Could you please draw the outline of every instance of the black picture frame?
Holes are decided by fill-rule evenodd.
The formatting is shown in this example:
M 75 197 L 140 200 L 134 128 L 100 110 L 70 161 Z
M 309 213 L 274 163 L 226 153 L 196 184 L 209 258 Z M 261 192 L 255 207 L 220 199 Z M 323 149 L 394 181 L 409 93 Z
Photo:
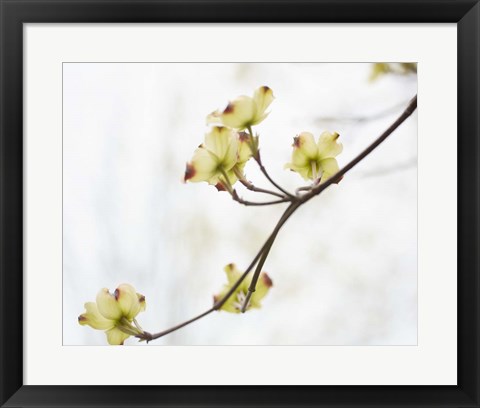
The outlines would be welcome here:
M 360 406 L 479 407 L 479 249 L 479 144 L 480 5 L 478 0 L 288 0 L 176 0 L 96 0 L 0 0 L 1 36 L 0 186 L 1 190 L 0 211 L 0 287 L 1 293 L 0 366 L 0 406 L 5 407 L 84 407 L 129 406 L 256 407 L 332 406 L 353 407 Z M 270 23 L 281 22 L 304 23 L 312 22 L 427 23 L 449 22 L 457 24 L 458 34 L 458 339 L 458 386 L 121 386 L 31 386 L 23 384 L 23 165 L 23 24 L 31 22 L 65 23 L 96 22 L 106 23 L 143 22 L 254 22 Z

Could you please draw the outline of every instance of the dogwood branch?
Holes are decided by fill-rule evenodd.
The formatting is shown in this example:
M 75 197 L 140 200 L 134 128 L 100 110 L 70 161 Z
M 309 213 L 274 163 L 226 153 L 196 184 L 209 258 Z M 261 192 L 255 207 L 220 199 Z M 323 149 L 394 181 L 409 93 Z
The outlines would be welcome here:
M 392 134 L 403 122 L 410 117 L 417 107 L 417 96 L 415 96 L 401 115 L 371 144 L 357 156 L 324 183 L 312 186 L 307 192 L 299 196 L 293 196 L 282 190 L 281 191 L 289 195 L 292 202 L 285 211 L 267 240 L 245 271 L 230 289 L 225 296 L 216 302 L 212 307 L 200 314 L 184 322 L 163 331 L 153 334 L 144 332 L 136 336 L 141 340 L 151 341 L 157 339 L 182 328 L 208 315 L 214 311 L 219 310 L 238 288 L 252 269 L 257 265 L 242 310 L 245 310 L 256 286 L 260 272 L 271 248 L 280 230 L 293 213 L 302 205 L 314 197 L 320 194 L 327 188 L 333 184 L 339 182 L 343 176 L 365 158 Z
M 310 191 L 298 197 L 296 201 L 289 208 L 295 205 L 297 206 L 292 210 L 294 211 L 300 206 L 315 196 L 318 195 L 331 185 L 340 181 L 347 172 L 364 159 L 384 141 L 417 109 L 417 96 L 415 96 L 404 111 L 391 126 L 384 131 L 378 138 L 363 151 L 324 183 L 320 184 L 313 184 Z M 245 301 L 242 308 L 242 312 L 245 312 L 250 298 L 255 290 L 260 272 L 261 271 L 257 268 L 252 279 Z

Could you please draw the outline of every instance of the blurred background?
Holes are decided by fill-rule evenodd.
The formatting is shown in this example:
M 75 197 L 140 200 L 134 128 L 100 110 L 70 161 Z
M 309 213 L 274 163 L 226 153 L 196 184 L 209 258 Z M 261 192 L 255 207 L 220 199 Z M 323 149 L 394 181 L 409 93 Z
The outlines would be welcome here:
M 318 137 L 323 130 L 338 131 L 345 150 L 337 158 L 341 168 L 391 124 L 418 90 L 416 75 L 384 75 L 370 83 L 372 64 L 197 63 L 67 63 L 63 69 L 63 300 L 63 341 L 65 345 L 107 345 L 105 334 L 76 323 L 86 301 L 93 301 L 103 286 L 113 291 L 120 283 L 128 282 L 147 298 L 147 310 L 137 317 L 145 331 L 161 331 L 211 307 L 213 297 L 227 281 L 222 267 L 232 261 L 243 269 L 251 262 L 286 206 L 244 207 L 206 183 L 182 184 L 185 165 L 204 138 L 206 115 L 241 94 L 252 95 L 255 88 L 266 85 L 273 89 L 275 97 L 269 117 L 254 129 L 261 135 L 262 160 L 274 179 L 292 191 L 305 183 L 299 175 L 282 168 L 290 160 L 294 135 L 308 130 Z M 283 228 L 264 267 L 275 285 L 264 300 L 262 308 L 242 314 L 218 312 L 148 345 L 413 345 L 417 344 L 417 117 L 416 112 L 380 147 L 344 177 L 339 186 L 333 186 L 298 210 Z M 252 161 L 246 165 L 246 176 L 260 187 L 270 187 Z M 264 197 L 238 187 L 244 198 L 259 200 Z M 125 344 L 138 344 L 132 337 Z

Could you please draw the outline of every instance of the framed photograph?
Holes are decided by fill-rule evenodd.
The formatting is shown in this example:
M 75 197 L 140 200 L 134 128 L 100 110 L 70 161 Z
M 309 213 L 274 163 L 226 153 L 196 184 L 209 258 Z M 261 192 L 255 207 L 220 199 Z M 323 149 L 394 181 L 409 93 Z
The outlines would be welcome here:
M 478 255 L 480 7 L 477 1 L 257 1 L 45 1 L 1 0 L 1 48 L 1 346 L 0 407 L 209 406 L 380 406 L 479 407 L 479 263 Z

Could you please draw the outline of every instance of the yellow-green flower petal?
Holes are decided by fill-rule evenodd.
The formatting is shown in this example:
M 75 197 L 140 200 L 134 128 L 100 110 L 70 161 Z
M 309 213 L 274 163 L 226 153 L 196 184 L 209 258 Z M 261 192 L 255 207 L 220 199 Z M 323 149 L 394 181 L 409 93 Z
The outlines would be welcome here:
M 309 159 L 315 159 L 318 154 L 318 148 L 314 138 L 313 134 L 306 132 L 301 132 L 298 136 L 294 138 L 294 143 L 293 145 L 295 150 L 302 152 L 305 157 Z
M 312 172 L 311 167 L 307 165 L 299 166 L 292 163 L 286 163 L 284 167 L 285 169 L 289 169 L 297 173 L 303 177 L 306 180 L 312 179 Z
M 224 125 L 232 128 L 241 130 L 252 124 L 257 113 L 256 105 L 254 101 L 251 97 L 245 96 L 239 96 L 233 101 L 229 103 L 225 109 L 222 114 L 222 122 Z
M 253 294 L 250 300 L 250 306 L 253 308 L 260 308 L 262 299 L 266 296 L 268 292 L 273 285 L 273 283 L 269 276 L 264 272 L 262 272 L 259 277 L 258 282 L 257 280 L 256 290 Z
M 339 171 L 339 167 L 336 159 L 334 158 L 328 158 L 320 161 L 320 167 L 322 172 L 321 177 L 321 181 L 322 183 L 329 179 L 330 177 L 334 175 Z
M 193 157 L 190 163 L 187 164 L 184 177 L 184 181 L 197 182 L 207 181 L 208 182 L 217 174 L 218 164 L 218 158 L 210 152 L 209 152 L 205 147 L 201 146 L 195 150 Z
M 291 163 L 287 163 L 285 167 L 300 174 L 305 180 L 314 179 L 313 171 L 314 167 L 311 165 L 317 166 L 318 151 L 318 147 L 312 134 L 308 132 L 303 132 L 294 138 L 292 157 Z
M 244 165 L 251 157 L 252 159 L 252 154 L 250 144 L 250 135 L 244 132 L 240 132 L 238 135 L 237 165 Z
M 139 304 L 140 302 L 140 311 L 142 312 L 146 310 L 146 303 L 145 296 L 138 293 L 137 293 Z
M 238 141 L 237 137 L 232 130 L 225 127 L 216 127 L 218 126 L 212 128 L 210 132 L 205 135 L 205 148 L 217 158 L 217 164 L 222 166 L 222 168 L 226 171 L 230 170 L 235 165 L 237 158 L 237 149 Z
M 224 267 L 224 271 L 227 277 L 228 285 L 231 287 L 238 279 L 241 275 L 242 274 L 240 270 L 238 269 L 234 263 L 230 263 Z
M 256 115 L 254 119 L 254 125 L 259 123 L 265 119 L 268 115 L 266 111 L 274 99 L 273 92 L 268 86 L 263 86 L 259 88 L 254 92 L 254 99 L 256 106 Z
M 107 319 L 101 315 L 99 311 L 95 302 L 88 302 L 84 305 L 87 312 L 82 314 L 78 317 L 79 324 L 83 325 L 87 325 L 95 329 L 100 330 L 106 330 L 111 328 L 115 326 L 115 321 Z
M 109 292 L 108 289 L 104 288 L 98 294 L 96 300 L 97 306 L 100 313 L 104 318 L 116 321 L 120 320 L 123 315 L 120 307 L 114 295 Z
M 134 288 L 129 284 L 121 284 L 115 291 L 114 295 L 119 305 L 122 312 L 123 317 L 124 317 L 131 321 L 135 318 L 142 309 L 142 305 L 139 300 L 139 296 L 136 292 Z M 145 299 L 143 296 L 143 304 L 145 304 Z
M 119 329 L 115 327 L 111 329 L 106 331 L 107 340 L 110 345 L 123 345 L 124 342 L 130 335 L 123 332 Z
M 341 153 L 343 149 L 343 145 L 337 142 L 339 135 L 337 132 L 331 133 L 325 130 L 320 136 L 318 143 L 318 157 L 321 159 L 335 157 Z

